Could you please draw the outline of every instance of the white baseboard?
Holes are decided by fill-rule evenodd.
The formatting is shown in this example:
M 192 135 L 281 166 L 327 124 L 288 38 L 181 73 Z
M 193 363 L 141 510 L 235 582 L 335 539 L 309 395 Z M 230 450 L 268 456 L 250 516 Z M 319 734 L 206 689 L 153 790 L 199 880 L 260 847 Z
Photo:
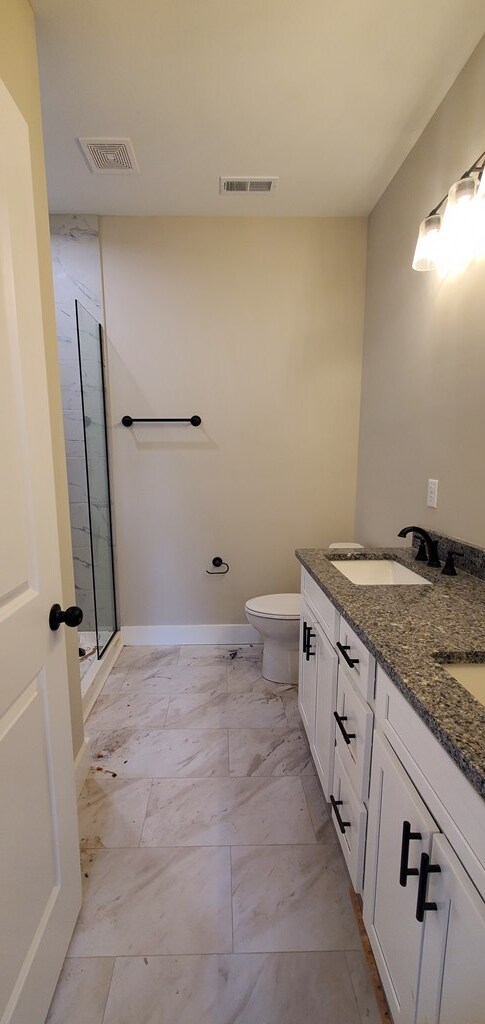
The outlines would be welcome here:
M 262 637 L 250 624 L 215 624 L 213 625 L 170 625 L 148 626 L 123 626 L 121 632 L 124 645 L 214 645 L 218 644 L 235 645 L 254 643 L 262 644 Z
M 123 645 L 121 634 L 118 632 L 111 642 L 107 650 L 103 655 L 100 661 L 95 661 L 88 674 L 89 684 L 82 701 L 83 709 L 83 719 L 86 720 L 92 708 L 100 693 L 102 688 L 118 657 L 121 652 Z
M 90 751 L 88 741 L 85 739 L 75 759 L 74 765 L 75 777 L 76 797 L 79 797 L 89 770 L 91 759 Z

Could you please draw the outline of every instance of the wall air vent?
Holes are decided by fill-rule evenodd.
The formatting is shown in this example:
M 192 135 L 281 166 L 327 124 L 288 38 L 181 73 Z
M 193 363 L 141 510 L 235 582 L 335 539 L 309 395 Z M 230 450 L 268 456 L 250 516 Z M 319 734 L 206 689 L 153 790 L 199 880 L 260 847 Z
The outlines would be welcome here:
M 253 193 L 266 194 L 274 192 L 278 181 L 278 177 L 220 177 L 220 193 Z
M 93 138 L 79 137 L 78 141 L 89 168 L 94 174 L 137 174 L 139 170 L 132 144 L 129 138 Z

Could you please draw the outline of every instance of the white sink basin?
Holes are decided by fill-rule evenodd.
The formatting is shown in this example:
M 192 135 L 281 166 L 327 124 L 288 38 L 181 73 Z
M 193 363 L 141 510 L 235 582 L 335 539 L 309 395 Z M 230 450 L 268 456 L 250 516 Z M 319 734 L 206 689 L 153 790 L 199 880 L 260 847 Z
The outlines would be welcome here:
M 355 585 L 432 585 L 429 581 L 394 560 L 377 559 L 373 560 L 332 560 L 331 564 Z
M 454 664 L 443 665 L 447 673 L 455 679 L 478 701 L 485 707 L 485 664 L 458 663 Z

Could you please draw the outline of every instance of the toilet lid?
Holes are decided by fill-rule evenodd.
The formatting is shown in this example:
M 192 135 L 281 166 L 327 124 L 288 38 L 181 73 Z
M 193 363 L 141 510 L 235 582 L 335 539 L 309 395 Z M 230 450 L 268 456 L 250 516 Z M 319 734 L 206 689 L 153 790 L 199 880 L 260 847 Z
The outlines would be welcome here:
M 257 597 L 247 601 L 246 606 L 247 610 L 256 614 L 273 618 L 286 619 L 297 619 L 300 615 L 300 609 L 301 597 L 299 593 L 293 594 L 276 594 Z

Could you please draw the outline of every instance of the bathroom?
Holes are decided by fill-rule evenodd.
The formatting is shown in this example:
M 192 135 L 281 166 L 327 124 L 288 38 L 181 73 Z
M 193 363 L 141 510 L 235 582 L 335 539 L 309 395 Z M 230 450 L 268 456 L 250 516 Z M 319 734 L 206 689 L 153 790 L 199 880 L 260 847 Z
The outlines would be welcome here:
M 107 874 L 122 894 L 131 892 L 129 877 L 143 876 L 168 847 L 183 848 L 191 900 L 206 882 L 220 915 L 206 944 L 181 940 L 174 904 L 167 909 L 177 939 L 170 947 L 132 937 L 116 941 L 81 918 L 50 1012 L 49 1024 L 81 1014 L 82 1024 L 125 1024 L 126 1019 L 159 1020 L 150 1000 L 167 987 L 166 1020 L 194 1021 L 194 992 L 204 993 L 202 1021 L 217 1022 L 208 993 L 217 991 L 212 954 L 228 977 L 245 961 L 220 1020 L 298 1020 L 291 986 L 311 1020 L 328 997 L 331 1024 L 378 1024 L 389 1011 L 378 1001 L 351 914 L 347 878 L 301 727 L 295 685 L 262 677 L 260 636 L 245 616 L 245 602 L 260 595 L 299 594 L 301 571 L 295 548 L 322 549 L 337 541 L 404 549 L 396 534 L 409 522 L 483 548 L 483 263 L 476 259 L 461 275 L 443 278 L 410 270 L 420 222 L 485 148 L 480 100 L 485 83 L 485 21 L 477 4 L 419 13 L 425 24 L 385 23 L 392 45 L 381 66 L 389 107 L 377 102 L 385 94 L 369 81 L 351 128 L 336 137 L 346 159 L 316 160 L 313 130 L 298 131 L 304 99 L 312 95 L 311 124 L 332 123 L 331 100 L 311 87 L 319 60 L 308 25 L 286 4 L 281 48 L 309 47 L 309 75 L 289 84 L 286 65 L 272 82 L 284 108 L 278 149 L 271 149 L 270 119 L 252 97 L 251 114 L 259 113 L 258 129 L 251 127 L 239 92 L 238 133 L 227 117 L 227 148 L 205 165 L 213 117 L 200 112 L 232 72 L 243 90 L 248 25 L 230 31 L 217 5 L 211 5 L 212 42 L 192 5 L 195 58 L 179 99 L 189 107 L 201 89 L 183 161 L 171 163 L 170 153 L 182 149 L 182 111 L 164 110 L 164 139 L 153 139 L 153 101 L 130 86 L 131 58 L 141 83 L 144 47 L 150 51 L 150 25 L 127 19 L 117 55 L 109 8 L 33 0 L 35 23 L 26 0 L 6 0 L 12 17 L 0 52 L 0 74 L 30 127 L 36 200 L 62 587 L 51 599 L 83 609 L 81 630 L 60 630 L 55 643 L 65 643 L 75 781 L 81 799 L 84 888 L 95 892 L 103 862 L 121 866 Z M 331 938 L 299 919 L 294 946 L 282 929 L 258 942 L 250 933 L 274 848 L 298 881 L 302 907 L 310 910 L 302 879 L 310 878 L 323 848 L 331 855 L 339 904 Z M 172 824 L 168 781 L 182 801 L 183 783 L 169 769 L 174 734 L 187 737 L 208 809 L 239 787 L 240 817 L 244 788 L 267 794 L 264 814 L 240 825 L 243 839 L 202 839 L 198 847 Z M 136 172 L 118 177 L 91 173 L 77 139 L 88 135 L 131 139 Z M 192 37 L 169 4 L 174 51 L 153 58 L 173 90 L 178 60 L 188 60 Z M 228 172 L 278 177 L 271 194 L 220 194 L 219 178 Z M 420 68 L 433 58 L 423 41 L 437 33 L 435 63 L 399 108 L 398 86 Z M 50 220 L 48 231 L 39 100 L 29 72 L 38 59 Z M 97 385 L 83 379 L 83 341 L 93 346 Z M 98 474 L 102 463 L 102 501 L 90 503 L 87 486 Z M 148 919 L 161 894 L 151 888 L 140 903 Z M 116 83 L 125 107 L 117 107 L 109 61 L 124 69 Z M 248 991 L 254 992 L 248 1015 L 229 1016 Z M 425 503 L 429 479 L 439 481 L 437 508 Z M 241 886 L 232 893 L 232 927 L 226 896 L 231 870 Z M 106 407 L 98 421 L 86 406 L 103 395 Z M 192 993 L 181 1013 L 175 996 L 179 983 Z M 243 162 L 235 134 L 253 141 Z M 156 748 L 156 756 L 140 746 L 143 731 Z M 218 712 L 200 712 L 204 692 Z M 10 52 L 26 52 L 23 66 L 12 64 Z M 179 876 L 170 876 L 176 898 L 183 896 Z M 346 96 L 347 110 L 358 100 L 355 84 Z M 161 841 L 172 825 L 181 842 Z M 214 45 L 221 65 L 211 80 Z M 244 859 L 251 848 L 261 875 Z M 71 332 L 58 328 L 67 309 Z M 123 417 L 169 422 L 122 423 Z M 119 747 L 113 751 L 107 734 L 117 732 Z M 238 710 L 229 726 L 224 705 Z M 326 50 L 333 80 L 340 73 Z M 316 966 L 320 982 L 307 984 Z M 413 46 L 398 45 L 400 32 Z M 264 22 L 265 47 L 272 34 Z

